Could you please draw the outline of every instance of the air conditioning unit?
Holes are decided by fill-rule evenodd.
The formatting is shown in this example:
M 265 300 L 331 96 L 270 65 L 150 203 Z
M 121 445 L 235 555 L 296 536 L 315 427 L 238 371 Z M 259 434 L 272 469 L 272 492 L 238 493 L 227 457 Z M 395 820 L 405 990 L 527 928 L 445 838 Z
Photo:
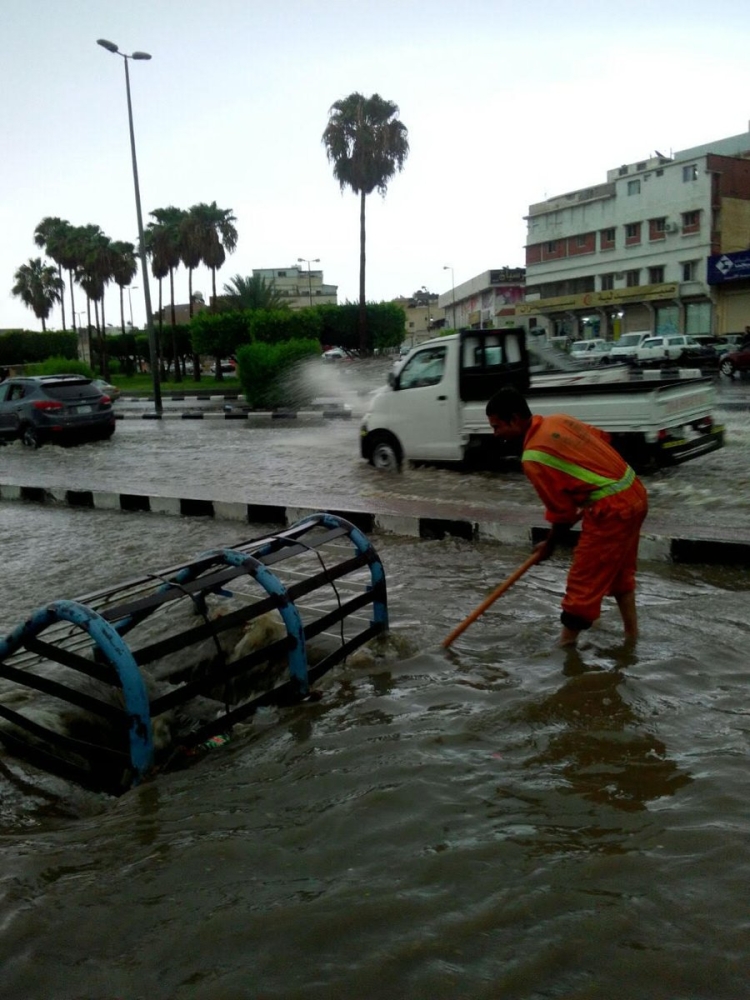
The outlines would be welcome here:
M 664 231 L 671 234 L 679 232 L 679 225 L 673 222 L 669 222 L 664 226 Z

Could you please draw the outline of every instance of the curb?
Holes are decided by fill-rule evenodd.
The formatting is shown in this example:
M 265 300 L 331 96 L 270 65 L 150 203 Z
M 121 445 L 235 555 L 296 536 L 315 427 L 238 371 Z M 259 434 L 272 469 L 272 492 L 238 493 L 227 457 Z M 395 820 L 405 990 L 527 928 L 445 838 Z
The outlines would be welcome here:
M 323 511 L 343 517 L 367 534 L 381 532 L 409 537 L 435 540 L 450 537 L 471 541 L 486 541 L 512 545 L 533 544 L 545 538 L 549 527 L 543 523 L 530 523 L 510 516 L 498 521 L 427 516 L 394 512 L 237 502 L 80 489 L 74 490 L 63 487 L 42 487 L 0 483 L 0 500 L 115 511 L 152 513 L 171 516 L 205 517 L 251 524 L 275 524 L 286 527 L 310 515 Z M 645 532 L 641 535 L 640 559 L 683 564 L 750 567 L 750 542 L 712 538 L 700 538 Z
M 281 421 L 297 421 L 301 423 L 320 424 L 329 419 L 351 419 L 353 413 L 349 410 L 289 411 L 272 411 L 268 412 L 237 410 L 229 408 L 222 411 L 184 410 L 168 411 L 160 413 L 153 412 L 131 413 L 114 413 L 117 421 L 138 419 L 159 421 L 164 419 L 201 420 L 246 420 L 252 423 L 265 424 Z

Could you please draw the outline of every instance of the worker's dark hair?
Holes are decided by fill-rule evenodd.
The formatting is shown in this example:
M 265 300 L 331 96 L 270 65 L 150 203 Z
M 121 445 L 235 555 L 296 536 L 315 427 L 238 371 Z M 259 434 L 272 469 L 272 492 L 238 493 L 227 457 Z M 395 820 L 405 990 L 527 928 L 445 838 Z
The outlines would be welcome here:
M 518 390 L 511 386 L 505 386 L 492 396 L 486 406 L 486 413 L 487 417 L 494 416 L 505 422 L 511 422 L 516 415 L 525 419 L 531 417 L 531 412 L 525 398 Z

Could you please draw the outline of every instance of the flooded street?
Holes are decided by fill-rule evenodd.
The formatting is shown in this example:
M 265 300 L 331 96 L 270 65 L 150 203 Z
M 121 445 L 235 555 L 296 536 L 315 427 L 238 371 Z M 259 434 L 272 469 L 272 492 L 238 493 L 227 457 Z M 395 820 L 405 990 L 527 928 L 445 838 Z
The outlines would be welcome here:
M 564 554 L 531 570 L 445 653 L 439 643 L 529 552 L 521 547 L 383 536 L 373 539 L 385 565 L 393 639 L 385 659 L 370 667 L 339 666 L 321 679 L 322 701 L 261 713 L 187 770 L 162 775 L 118 799 L 93 795 L 0 753 L 0 951 L 5 995 L 16 1000 L 163 1000 L 362 1000 L 516 1000 L 634 995 L 642 1000 L 737 1000 L 748 992 L 747 888 L 750 881 L 748 649 L 748 580 L 746 570 L 643 563 L 638 594 L 642 635 L 635 653 L 622 651 L 616 608 L 611 604 L 575 653 L 554 648 L 567 565 Z M 411 469 L 391 478 L 375 472 L 357 457 L 357 420 L 255 428 L 240 422 L 125 419 L 110 443 L 30 452 L 16 445 L 0 449 L 0 481 L 272 503 L 343 505 L 346 498 L 401 498 L 519 506 L 537 503 L 521 474 L 465 475 L 447 470 Z M 74 596 L 270 530 L 268 526 L 5 502 L 0 507 L 0 543 L 4 567 L 0 635 L 46 600 Z M 653 510 L 750 533 L 750 418 L 727 408 L 728 446 L 719 452 L 647 479 Z

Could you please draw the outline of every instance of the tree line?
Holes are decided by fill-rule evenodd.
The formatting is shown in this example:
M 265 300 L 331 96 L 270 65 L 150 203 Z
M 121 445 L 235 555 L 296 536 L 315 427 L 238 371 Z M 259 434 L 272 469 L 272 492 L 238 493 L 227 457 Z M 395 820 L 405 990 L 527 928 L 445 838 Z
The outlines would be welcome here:
M 124 293 L 139 271 L 135 244 L 112 239 L 97 225 L 74 226 L 67 220 L 52 216 L 43 218 L 34 231 L 34 241 L 57 266 L 52 266 L 40 257 L 31 259 L 16 270 L 12 292 L 41 320 L 43 333 L 52 308 L 59 303 L 61 307 L 63 332 L 67 330 L 63 271 L 67 272 L 72 330 L 76 330 L 75 290 L 77 285 L 86 297 L 87 327 L 97 331 L 100 355 L 106 357 L 103 343 L 105 329 L 104 292 L 112 281 L 120 287 L 120 329 L 125 333 Z M 162 312 L 162 281 L 169 277 L 172 325 L 175 325 L 174 298 L 174 272 L 182 263 L 189 271 L 192 316 L 192 273 L 202 263 L 211 269 L 214 296 L 217 270 L 237 245 L 236 220 L 230 209 L 220 209 L 215 201 L 210 204 L 200 203 L 186 210 L 171 206 L 154 210 L 144 235 L 151 271 L 159 286 L 160 323 Z

